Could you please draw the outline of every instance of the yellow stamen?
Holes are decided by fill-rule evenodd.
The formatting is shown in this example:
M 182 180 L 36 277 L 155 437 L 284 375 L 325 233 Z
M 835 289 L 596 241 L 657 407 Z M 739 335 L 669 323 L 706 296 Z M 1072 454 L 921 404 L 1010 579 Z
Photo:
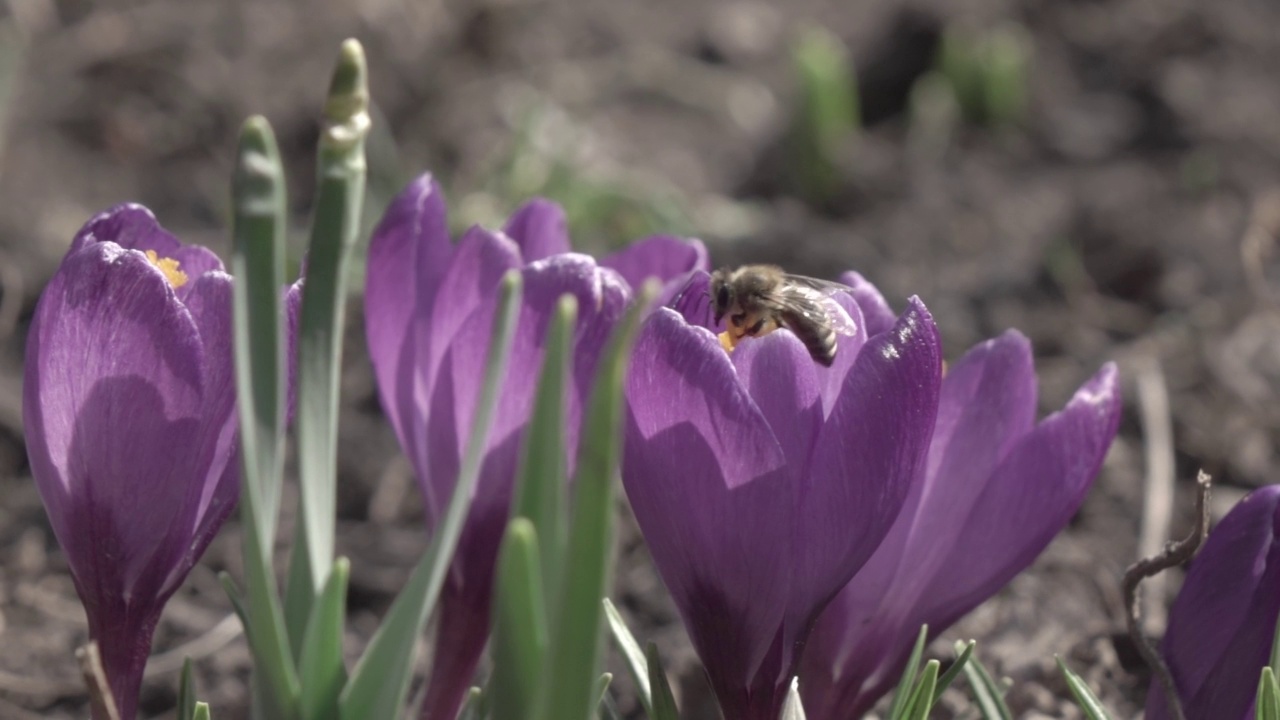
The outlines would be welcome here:
M 179 261 L 171 258 L 160 258 L 154 250 L 146 250 L 145 254 L 149 262 L 159 269 L 172 287 L 179 288 L 186 284 L 188 277 L 186 273 L 179 269 Z
M 738 340 L 732 337 L 728 331 L 718 334 L 718 338 L 722 347 L 727 353 L 731 353 L 736 346 Z

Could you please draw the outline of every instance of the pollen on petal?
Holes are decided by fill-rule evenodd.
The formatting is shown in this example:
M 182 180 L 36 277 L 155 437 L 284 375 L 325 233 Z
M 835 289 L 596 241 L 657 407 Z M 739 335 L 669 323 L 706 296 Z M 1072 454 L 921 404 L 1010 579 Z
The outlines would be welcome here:
M 718 336 L 717 336 L 722 347 L 727 353 L 731 353 L 735 348 L 737 341 L 732 337 L 728 331 L 718 333 Z
M 181 287 L 187 283 L 188 279 L 187 274 L 180 269 L 178 260 L 171 258 L 162 258 L 157 255 L 156 251 L 152 250 L 146 250 L 145 254 L 149 262 L 160 270 L 170 285 L 176 289 Z

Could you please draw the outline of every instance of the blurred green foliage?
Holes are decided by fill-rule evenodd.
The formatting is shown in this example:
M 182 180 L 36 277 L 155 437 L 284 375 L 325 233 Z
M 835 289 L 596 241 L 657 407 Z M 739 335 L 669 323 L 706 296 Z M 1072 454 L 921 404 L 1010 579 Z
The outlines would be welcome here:
M 857 82 L 850 52 L 842 40 L 827 29 L 819 26 L 806 26 L 798 32 L 792 51 L 792 63 L 799 87 L 798 110 L 788 138 L 789 166 L 797 192 L 808 201 L 819 203 L 829 202 L 839 192 L 842 182 L 841 161 L 857 137 L 860 125 L 860 111 L 857 93 Z
M 1030 34 L 1022 26 L 1015 23 L 1007 23 L 979 32 L 955 26 L 949 27 L 943 34 L 936 61 L 937 70 L 950 81 L 964 118 L 970 122 L 993 127 L 1017 125 L 1024 121 L 1028 105 L 1030 69 L 1033 55 L 1033 45 Z

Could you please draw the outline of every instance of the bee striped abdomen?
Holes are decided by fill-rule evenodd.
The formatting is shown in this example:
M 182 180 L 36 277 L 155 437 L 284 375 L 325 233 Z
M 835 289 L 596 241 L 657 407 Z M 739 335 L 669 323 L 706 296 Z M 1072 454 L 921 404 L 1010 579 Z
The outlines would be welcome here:
M 829 367 L 833 364 L 837 349 L 837 332 L 829 325 L 820 323 L 806 322 L 790 313 L 785 313 L 783 317 L 783 325 L 794 333 L 805 346 L 813 360 L 824 366 Z

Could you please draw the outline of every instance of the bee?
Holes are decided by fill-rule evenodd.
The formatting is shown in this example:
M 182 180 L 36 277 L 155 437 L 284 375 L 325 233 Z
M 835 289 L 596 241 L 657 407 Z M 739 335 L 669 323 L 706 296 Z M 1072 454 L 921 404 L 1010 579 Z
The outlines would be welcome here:
M 710 277 L 711 302 L 717 325 L 728 315 L 726 329 L 720 338 L 726 350 L 732 350 L 743 338 L 763 336 L 781 327 L 787 328 L 803 343 L 815 361 L 829 368 L 833 363 L 837 348 L 837 335 L 854 336 L 857 329 L 852 318 L 832 296 L 849 288 L 841 284 L 785 273 L 781 268 L 770 265 L 747 265 L 735 269 L 723 268 L 716 270 Z

